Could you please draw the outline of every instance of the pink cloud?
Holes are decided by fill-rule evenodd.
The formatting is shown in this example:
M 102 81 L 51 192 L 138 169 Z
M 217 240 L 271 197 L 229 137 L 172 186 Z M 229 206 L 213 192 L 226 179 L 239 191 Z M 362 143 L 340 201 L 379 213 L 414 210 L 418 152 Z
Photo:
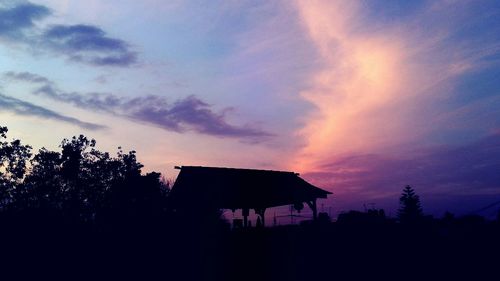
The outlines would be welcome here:
M 302 23 L 322 65 L 310 74 L 309 87 L 301 93 L 301 97 L 315 106 L 314 110 L 304 118 L 305 126 L 296 132 L 298 136 L 305 139 L 306 144 L 291 160 L 291 168 L 300 171 L 320 172 L 326 169 L 321 165 L 352 154 L 386 153 L 390 155 L 396 155 L 410 146 L 418 145 L 443 124 L 434 123 L 433 110 L 452 95 L 454 79 L 481 67 L 481 58 L 499 51 L 497 47 L 489 45 L 452 44 L 448 40 L 454 28 L 450 22 L 461 20 L 462 16 L 451 14 L 448 21 L 437 22 L 432 28 L 426 27 L 426 21 L 442 16 L 447 11 L 432 5 L 405 22 L 392 26 L 367 17 L 366 6 L 357 1 L 296 1 L 296 6 Z M 455 3 L 442 3 L 450 6 Z

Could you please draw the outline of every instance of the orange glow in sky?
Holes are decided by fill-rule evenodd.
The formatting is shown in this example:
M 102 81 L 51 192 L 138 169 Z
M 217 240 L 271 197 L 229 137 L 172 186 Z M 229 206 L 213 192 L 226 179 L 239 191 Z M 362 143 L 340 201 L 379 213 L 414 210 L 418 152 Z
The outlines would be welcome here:
M 354 151 L 359 152 L 375 148 L 378 144 L 378 132 L 373 130 L 376 122 L 370 114 L 375 110 L 397 98 L 401 84 L 406 79 L 400 71 L 404 62 L 404 52 L 401 47 L 400 39 L 374 34 L 358 34 L 349 28 L 351 22 L 355 17 L 358 7 L 353 2 L 333 1 L 298 1 L 297 5 L 303 24 L 319 54 L 323 67 L 312 75 L 309 89 L 300 94 L 317 108 L 316 112 L 308 117 L 306 126 L 298 134 L 306 138 L 307 144 L 294 161 L 294 170 L 307 171 L 313 169 L 325 157 L 331 160 L 332 156 Z

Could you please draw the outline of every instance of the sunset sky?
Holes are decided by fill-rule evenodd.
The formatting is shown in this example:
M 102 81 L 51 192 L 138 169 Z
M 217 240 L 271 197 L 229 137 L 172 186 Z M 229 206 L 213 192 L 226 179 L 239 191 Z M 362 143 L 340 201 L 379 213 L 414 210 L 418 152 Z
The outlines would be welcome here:
M 337 212 L 374 205 L 395 216 L 399 195 L 406 184 L 412 185 L 420 196 L 426 213 L 441 216 L 446 210 L 465 215 L 500 199 L 500 2 L 479 0 L 389 1 L 349 1 L 289 0 L 263 1 L 59 0 L 12 1 L 0 0 L 0 125 L 9 127 L 9 138 L 19 138 L 37 149 L 44 147 L 56 150 L 62 139 L 81 134 L 97 139 L 98 149 L 115 152 L 120 145 L 126 150 L 136 150 L 145 170 L 162 172 L 168 178 L 175 177 L 174 165 L 220 166 L 295 171 L 314 184 L 335 194 L 320 204 Z

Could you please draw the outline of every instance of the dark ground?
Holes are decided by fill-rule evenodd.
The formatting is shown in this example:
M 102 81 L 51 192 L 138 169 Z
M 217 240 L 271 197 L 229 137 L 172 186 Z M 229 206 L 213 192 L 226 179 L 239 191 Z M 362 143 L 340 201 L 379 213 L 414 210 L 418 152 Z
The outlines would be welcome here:
M 498 266 L 500 259 L 500 225 L 492 222 L 447 223 L 439 221 L 418 225 L 403 225 L 395 223 L 357 224 L 323 223 L 241 230 L 234 231 L 223 225 L 209 227 L 189 226 L 185 223 L 172 224 L 168 227 L 153 227 L 145 225 L 124 226 L 107 230 L 50 222 L 40 218 L 35 221 L 3 221 L 1 225 L 1 276 L 32 277 L 45 280 L 48 276 L 72 280 L 78 278 L 100 279 L 175 280 L 388 280 L 499 280 Z

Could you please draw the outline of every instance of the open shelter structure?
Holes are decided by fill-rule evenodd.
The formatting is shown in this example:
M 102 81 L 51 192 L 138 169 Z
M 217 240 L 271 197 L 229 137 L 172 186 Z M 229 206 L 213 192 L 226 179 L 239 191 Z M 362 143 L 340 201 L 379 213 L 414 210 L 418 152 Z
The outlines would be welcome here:
M 264 214 L 267 208 L 288 205 L 301 205 L 305 203 L 310 207 L 313 213 L 313 218 L 317 219 L 317 210 L 316 199 L 321 198 L 326 198 L 331 192 L 319 188 L 309 183 L 300 177 L 298 173 L 281 171 L 228 168 L 193 166 L 175 166 L 180 172 L 169 195 L 176 210 L 195 210 L 199 211 L 221 209 L 229 209 L 233 211 L 237 209 L 242 209 L 243 220 L 243 226 L 248 226 L 248 217 L 250 209 L 254 209 L 264 225 Z

